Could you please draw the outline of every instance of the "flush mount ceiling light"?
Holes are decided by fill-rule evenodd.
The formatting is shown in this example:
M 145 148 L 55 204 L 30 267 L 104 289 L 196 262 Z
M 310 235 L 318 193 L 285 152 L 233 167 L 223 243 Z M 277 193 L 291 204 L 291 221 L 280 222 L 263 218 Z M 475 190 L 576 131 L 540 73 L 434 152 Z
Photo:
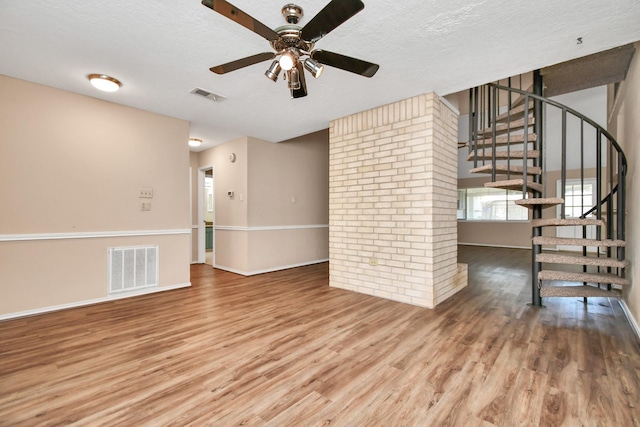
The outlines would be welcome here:
M 193 138 L 189 138 L 188 145 L 192 147 L 197 147 L 201 145 L 202 144 L 202 140 L 201 139 Z
M 121 86 L 121 82 L 114 78 L 103 74 L 91 74 L 87 76 L 87 77 L 92 85 L 99 90 L 107 92 L 114 92 L 118 90 Z

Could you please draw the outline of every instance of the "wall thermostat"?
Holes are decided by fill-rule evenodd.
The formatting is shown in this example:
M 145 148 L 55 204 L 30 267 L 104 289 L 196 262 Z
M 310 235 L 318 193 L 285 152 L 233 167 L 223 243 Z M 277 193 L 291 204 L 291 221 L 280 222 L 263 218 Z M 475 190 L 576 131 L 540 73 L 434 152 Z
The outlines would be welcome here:
M 236 155 L 235 153 L 231 153 L 230 155 L 229 153 L 229 161 L 233 163 L 233 161 L 234 163 L 236 159 Z

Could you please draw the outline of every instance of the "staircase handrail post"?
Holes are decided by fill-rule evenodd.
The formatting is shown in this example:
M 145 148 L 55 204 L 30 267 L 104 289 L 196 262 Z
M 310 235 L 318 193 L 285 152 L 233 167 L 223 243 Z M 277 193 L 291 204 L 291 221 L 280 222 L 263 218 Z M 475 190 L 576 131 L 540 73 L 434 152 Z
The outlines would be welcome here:
M 540 291 L 538 278 L 539 274 L 542 269 L 542 264 L 537 261 L 537 256 L 542 253 L 542 245 L 536 245 L 532 243 L 532 302 L 532 306 L 542 306 L 542 300 L 540 295 Z M 536 98 L 534 97 L 535 102 L 534 109 L 534 120 L 536 124 L 536 130 L 542 129 L 542 111 L 541 104 L 543 89 L 542 78 L 540 70 L 534 70 L 534 84 L 533 88 Z M 542 147 L 541 143 L 542 131 L 537 134 L 537 141 L 534 145 L 540 149 L 540 154 L 536 162 L 534 158 L 534 165 L 542 168 Z M 542 218 L 542 207 L 539 205 L 534 207 L 532 214 L 534 220 Z M 542 227 L 532 227 L 532 233 L 534 237 L 542 236 Z M 526 171 L 527 166 L 526 158 L 522 168 Z M 527 107 L 528 109 L 529 95 L 526 96 Z M 528 117 L 525 117 L 525 126 L 528 121 Z M 525 132 L 525 142 L 527 137 Z M 525 152 L 527 151 L 525 143 Z M 525 176 L 525 184 L 526 182 L 526 174 Z
M 626 197 L 626 165 L 624 164 L 622 156 L 618 155 L 618 181 L 617 185 L 618 189 L 617 200 L 617 210 L 616 214 L 617 224 L 617 239 L 623 241 L 625 240 L 625 233 Z M 625 247 L 622 246 L 618 248 L 617 256 L 619 261 L 625 260 Z M 625 277 L 625 269 L 622 269 L 621 277 Z
M 494 86 L 490 86 L 488 89 L 492 91 L 491 96 L 487 98 L 489 98 L 489 104 L 492 105 L 491 112 L 491 116 L 490 123 L 492 127 L 492 181 L 495 182 L 496 180 L 496 165 L 497 167 L 496 155 L 497 143 L 496 145 L 497 129 L 497 124 L 496 120 L 497 114 L 497 102 L 491 103 L 492 98 L 495 101 L 497 96 L 497 88 Z

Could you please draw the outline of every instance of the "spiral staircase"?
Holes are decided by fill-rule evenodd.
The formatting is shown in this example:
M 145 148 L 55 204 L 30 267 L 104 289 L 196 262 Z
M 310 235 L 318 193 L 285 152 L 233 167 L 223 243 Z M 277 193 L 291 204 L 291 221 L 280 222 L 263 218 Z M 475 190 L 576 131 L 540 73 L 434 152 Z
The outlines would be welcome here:
M 493 83 L 471 89 L 469 95 L 469 152 L 467 160 L 474 162 L 470 173 L 490 175 L 490 179 L 484 187 L 521 191 L 522 198 L 514 202 L 531 210 L 532 242 L 532 305 L 541 306 L 543 297 L 608 297 L 620 297 L 622 288 L 630 284 L 624 273 L 629 261 L 625 259 L 625 177 L 627 168 L 625 156 L 615 139 L 595 121 L 564 105 L 544 97 L 541 72 L 533 72 L 533 85 L 523 90 L 512 83 L 511 79 L 504 85 Z M 559 194 L 555 195 L 556 181 L 545 182 L 547 175 L 544 162 L 547 145 L 545 139 L 561 145 Z M 565 193 L 569 174 L 581 183 L 596 180 L 593 188 L 595 203 L 586 203 L 582 197 L 576 206 L 575 199 L 568 210 L 566 201 L 572 196 Z M 578 227 L 578 237 L 560 237 L 552 232 L 562 227 Z M 551 135 L 544 122 L 553 115 L 561 124 L 561 128 L 556 135 Z M 575 251 L 556 251 L 558 245 L 580 248 Z

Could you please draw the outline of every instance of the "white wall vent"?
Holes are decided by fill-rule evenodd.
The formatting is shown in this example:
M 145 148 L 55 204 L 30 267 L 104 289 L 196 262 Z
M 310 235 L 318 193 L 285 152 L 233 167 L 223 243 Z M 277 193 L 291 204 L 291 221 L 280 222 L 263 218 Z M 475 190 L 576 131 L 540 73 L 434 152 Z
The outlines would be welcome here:
M 224 96 L 217 94 L 211 92 L 201 88 L 194 88 L 190 93 L 201 96 L 210 100 L 214 102 L 221 102 L 225 100 L 226 99 Z
M 125 292 L 158 285 L 158 246 L 139 246 L 135 247 L 117 247 L 108 249 L 109 271 L 108 285 L 110 294 L 113 293 Z

